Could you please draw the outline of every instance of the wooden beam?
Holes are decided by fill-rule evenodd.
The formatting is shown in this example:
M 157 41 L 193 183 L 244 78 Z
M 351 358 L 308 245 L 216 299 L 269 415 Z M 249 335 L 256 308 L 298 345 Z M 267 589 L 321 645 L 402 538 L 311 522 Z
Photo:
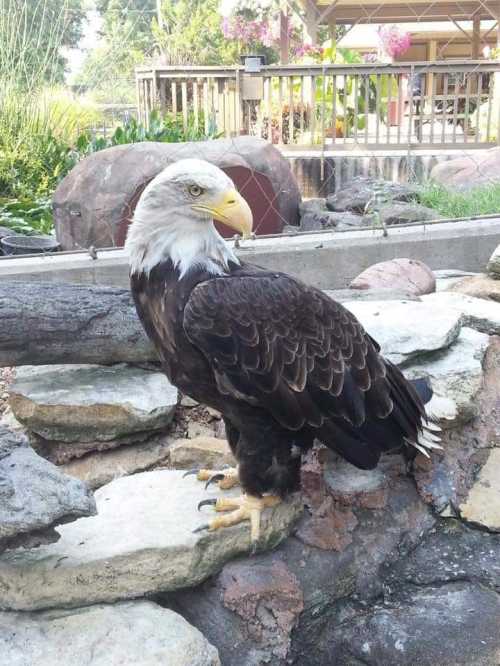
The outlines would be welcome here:
M 480 55 L 481 39 L 481 19 L 479 14 L 475 14 L 473 18 L 472 44 L 471 53 L 471 57 L 474 59 L 479 59 Z
M 288 5 L 285 0 L 281 0 L 280 5 L 279 23 L 280 27 L 280 64 L 288 64 L 289 60 L 289 51 L 290 47 L 289 32 L 289 22 Z

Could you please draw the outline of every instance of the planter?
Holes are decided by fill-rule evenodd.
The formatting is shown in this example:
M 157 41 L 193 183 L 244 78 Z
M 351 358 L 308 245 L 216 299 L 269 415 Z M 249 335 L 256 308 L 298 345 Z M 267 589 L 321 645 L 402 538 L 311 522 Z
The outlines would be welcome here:
M 40 235 L 33 236 L 19 235 L 10 235 L 0 239 L 0 243 L 2 251 L 6 255 L 40 254 L 57 251 L 61 246 L 56 239 L 50 236 Z

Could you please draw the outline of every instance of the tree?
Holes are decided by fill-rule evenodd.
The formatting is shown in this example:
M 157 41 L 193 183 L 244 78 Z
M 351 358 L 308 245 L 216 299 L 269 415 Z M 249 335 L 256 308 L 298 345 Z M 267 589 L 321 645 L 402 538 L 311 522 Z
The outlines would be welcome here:
M 38 86 L 43 82 L 61 83 L 64 79 L 66 61 L 61 51 L 62 47 L 74 47 L 81 37 L 83 15 L 81 0 L 0 0 L 0 80 L 4 83 L 11 82 L 29 89 Z

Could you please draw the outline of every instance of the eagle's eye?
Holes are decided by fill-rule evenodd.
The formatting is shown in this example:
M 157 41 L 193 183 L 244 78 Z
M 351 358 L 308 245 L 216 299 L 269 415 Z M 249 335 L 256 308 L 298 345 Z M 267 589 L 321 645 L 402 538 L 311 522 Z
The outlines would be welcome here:
M 194 197 L 199 197 L 205 191 L 201 187 L 195 184 L 193 184 L 188 187 L 189 194 Z

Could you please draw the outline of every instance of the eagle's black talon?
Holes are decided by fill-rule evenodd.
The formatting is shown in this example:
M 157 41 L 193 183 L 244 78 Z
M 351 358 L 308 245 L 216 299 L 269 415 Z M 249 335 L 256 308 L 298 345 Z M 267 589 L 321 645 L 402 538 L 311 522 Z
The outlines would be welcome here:
M 197 507 L 198 511 L 204 506 L 215 506 L 217 502 L 217 498 L 212 498 L 210 499 L 206 499 L 199 502 Z
M 225 475 L 221 473 L 217 473 L 210 477 L 206 483 L 205 488 L 205 490 L 213 483 L 220 481 L 222 481 L 225 477 Z
M 210 528 L 209 524 L 204 524 L 193 530 L 193 533 L 198 533 L 209 529 Z
M 185 478 L 190 475 L 197 475 L 199 471 L 199 469 L 192 469 L 187 471 L 183 474 L 182 478 Z

